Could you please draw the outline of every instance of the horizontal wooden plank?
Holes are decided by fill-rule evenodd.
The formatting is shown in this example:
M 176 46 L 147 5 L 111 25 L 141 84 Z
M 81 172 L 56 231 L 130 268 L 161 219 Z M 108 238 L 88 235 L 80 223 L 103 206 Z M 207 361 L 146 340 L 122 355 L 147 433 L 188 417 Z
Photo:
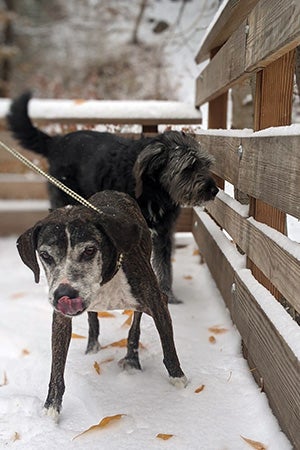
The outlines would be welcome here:
M 236 288 L 232 304 L 232 317 L 242 337 L 255 368 L 257 368 L 262 378 L 261 383 L 264 391 L 267 395 L 270 404 L 281 426 L 295 449 L 300 448 L 300 435 L 299 431 L 300 421 L 300 364 L 299 357 L 284 336 L 289 335 L 299 342 L 300 334 L 298 325 L 287 314 L 282 307 L 269 292 L 254 279 L 249 270 L 243 270 L 236 274 L 235 283 Z M 279 325 L 277 320 L 278 315 L 281 319 Z
M 247 211 L 247 206 L 241 207 L 240 203 L 221 192 L 214 201 L 207 204 L 207 209 L 212 216 L 222 228 L 226 230 L 232 238 L 235 244 L 239 246 L 253 262 L 264 274 L 298 312 L 300 312 L 300 260 L 295 257 L 296 252 L 300 253 L 297 248 L 299 244 L 293 243 L 285 236 L 269 227 L 260 224 L 253 219 L 241 214 L 241 211 Z M 288 251 L 289 248 L 295 251 L 295 255 Z M 277 238 L 277 241 L 272 238 Z
M 300 2 L 296 0 L 260 0 L 249 14 L 247 18 L 231 36 L 198 77 L 196 81 L 196 99 L 195 103 L 197 107 L 204 103 L 209 101 L 225 92 L 237 82 L 241 81 L 251 74 L 263 68 L 300 44 Z
M 44 179 L 38 176 L 18 175 L 4 175 L 0 174 L 0 199 L 7 200 L 26 200 L 24 199 L 44 200 L 48 198 L 47 183 Z
M 202 72 L 196 79 L 196 95 L 195 104 L 197 107 L 217 97 L 228 90 L 235 82 L 249 76 L 245 72 L 246 32 L 246 21 L 245 20 L 241 26 L 231 36 L 224 45 L 212 59 Z
M 238 189 L 253 197 L 262 200 L 280 210 L 296 217 L 300 218 L 299 188 L 300 184 L 300 154 L 299 150 L 300 142 L 300 136 L 271 136 L 269 137 L 254 137 L 242 139 L 242 154 L 239 167 L 239 177 L 237 185 Z
M 221 6 L 222 11 L 216 20 L 213 26 L 209 31 L 209 33 L 204 38 L 198 53 L 195 59 L 198 64 L 209 58 L 212 50 L 223 45 L 244 20 L 259 0 L 228 0 L 225 6 Z
M 300 4 L 299 0 L 260 0 L 256 6 L 248 16 L 248 31 L 246 49 L 246 59 L 245 72 L 251 72 L 266 66 L 294 48 L 300 43 Z
M 210 134 L 205 136 L 201 134 L 196 135 L 197 140 L 215 157 L 215 163 L 212 169 L 215 174 L 222 177 L 244 193 L 261 200 L 280 210 L 300 219 L 299 187 L 300 183 L 300 155 L 299 151 L 300 141 L 300 135 L 272 135 L 272 129 L 269 135 L 257 133 L 247 136 L 241 133 L 241 137 L 227 136 L 226 131 L 223 136 Z
M 238 253 L 214 221 L 204 213 L 195 208 L 193 233 L 195 238 L 228 308 L 246 346 L 249 354 L 249 359 L 255 363 L 254 368 L 263 376 L 263 386 L 268 396 L 271 406 L 276 414 L 282 428 L 296 448 L 300 448 L 300 436 L 299 432 L 300 418 L 300 383 L 300 373 L 299 352 L 295 348 L 299 349 L 300 330 L 298 326 L 271 294 L 256 281 L 249 271 L 243 268 L 239 261 Z M 261 305 L 262 299 L 266 299 L 265 303 L 270 305 L 270 310 L 267 315 Z M 286 335 L 296 337 L 295 345 L 291 345 L 290 340 L 288 342 Z
M 232 304 L 232 297 L 231 290 L 235 275 L 235 270 L 245 266 L 245 259 L 240 255 L 236 257 L 240 262 L 239 267 L 229 260 L 232 252 L 237 254 L 233 244 L 229 242 L 214 221 L 204 212 L 199 208 L 194 208 L 193 225 L 193 234 L 200 252 L 203 256 L 228 308 L 231 312 Z M 222 249 L 216 244 L 215 235 L 220 235 L 223 243 Z

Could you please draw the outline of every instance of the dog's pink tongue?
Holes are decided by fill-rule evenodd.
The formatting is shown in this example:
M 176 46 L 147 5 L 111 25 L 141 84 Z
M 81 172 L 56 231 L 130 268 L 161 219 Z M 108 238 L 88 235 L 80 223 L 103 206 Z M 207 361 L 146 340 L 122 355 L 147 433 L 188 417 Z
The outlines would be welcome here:
M 64 314 L 69 315 L 74 315 L 78 313 L 78 312 L 82 312 L 84 308 L 82 299 L 80 297 L 76 298 L 71 298 L 67 296 L 62 296 L 58 301 L 57 305 L 57 309 Z

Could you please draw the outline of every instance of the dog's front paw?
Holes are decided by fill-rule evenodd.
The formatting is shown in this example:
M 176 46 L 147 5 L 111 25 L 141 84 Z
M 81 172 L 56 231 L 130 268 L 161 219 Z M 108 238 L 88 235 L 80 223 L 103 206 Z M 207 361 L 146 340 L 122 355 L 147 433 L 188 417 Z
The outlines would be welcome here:
M 170 376 L 169 379 L 171 384 L 178 388 L 185 388 L 187 386 L 188 382 L 188 380 L 186 376 L 184 375 L 180 377 L 174 377 Z
M 44 406 L 43 411 L 44 415 L 48 416 L 49 417 L 56 423 L 58 423 L 60 412 L 54 407 L 53 406 L 47 407 Z
M 171 290 L 167 290 L 169 291 L 164 291 L 165 295 L 166 295 L 168 300 L 168 304 L 182 304 L 183 302 L 183 301 L 177 298 Z
M 98 352 L 101 348 L 101 346 L 99 342 L 97 341 L 92 341 L 94 342 L 89 342 L 86 349 L 85 354 L 94 354 Z
M 118 362 L 119 367 L 120 367 L 124 370 L 125 370 L 129 371 L 133 369 L 137 370 L 141 370 L 141 366 L 138 358 L 125 358 L 127 357 L 123 358 Z

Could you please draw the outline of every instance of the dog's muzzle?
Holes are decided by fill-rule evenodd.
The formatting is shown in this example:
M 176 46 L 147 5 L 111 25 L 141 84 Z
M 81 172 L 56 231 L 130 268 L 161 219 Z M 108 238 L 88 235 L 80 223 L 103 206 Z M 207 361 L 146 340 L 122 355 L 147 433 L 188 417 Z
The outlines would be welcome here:
M 55 309 L 65 315 L 72 316 L 82 313 L 85 309 L 84 301 L 79 295 L 77 291 L 67 284 L 60 284 L 54 293 L 54 305 Z

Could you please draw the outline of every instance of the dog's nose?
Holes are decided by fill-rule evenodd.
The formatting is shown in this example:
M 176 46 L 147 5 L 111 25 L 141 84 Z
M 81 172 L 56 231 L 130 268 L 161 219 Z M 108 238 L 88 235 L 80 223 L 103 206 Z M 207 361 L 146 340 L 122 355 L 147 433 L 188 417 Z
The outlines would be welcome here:
M 211 194 L 213 199 L 215 196 L 216 196 L 219 191 L 220 190 L 216 187 L 218 186 L 213 186 L 211 189 Z
M 80 295 L 79 294 L 78 291 L 73 288 L 68 284 L 60 284 L 56 290 L 54 292 L 54 306 L 56 306 L 59 299 L 66 296 L 67 297 L 71 298 L 69 299 L 76 298 Z

